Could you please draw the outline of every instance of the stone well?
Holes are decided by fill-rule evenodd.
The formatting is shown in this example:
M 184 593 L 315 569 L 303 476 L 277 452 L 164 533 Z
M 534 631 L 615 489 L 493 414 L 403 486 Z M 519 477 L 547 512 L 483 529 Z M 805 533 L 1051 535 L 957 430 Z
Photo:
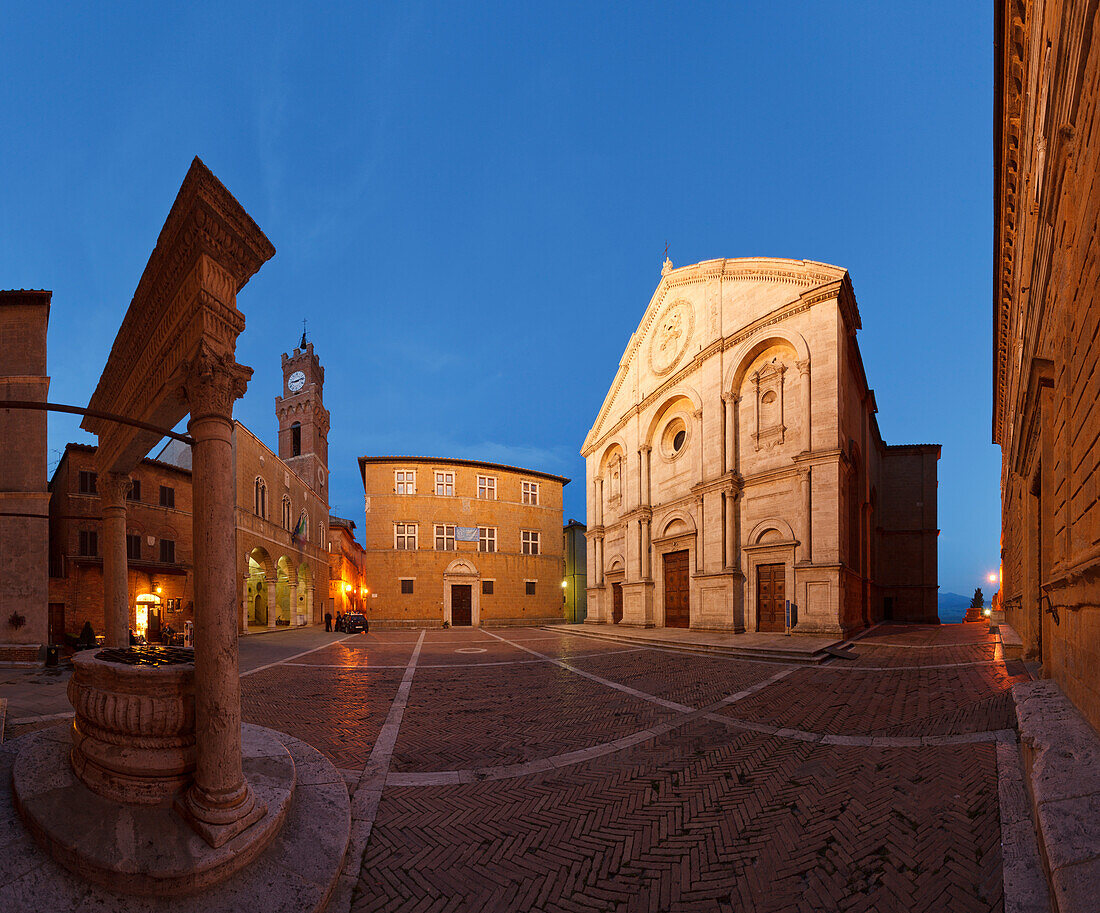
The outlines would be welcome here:
M 68 686 L 68 697 L 75 711 L 70 758 L 73 772 L 90 790 L 109 799 L 128 804 L 157 804 L 169 801 L 189 784 L 196 766 L 194 674 L 193 651 L 171 648 L 151 647 L 90 651 L 74 655 L 74 671 Z

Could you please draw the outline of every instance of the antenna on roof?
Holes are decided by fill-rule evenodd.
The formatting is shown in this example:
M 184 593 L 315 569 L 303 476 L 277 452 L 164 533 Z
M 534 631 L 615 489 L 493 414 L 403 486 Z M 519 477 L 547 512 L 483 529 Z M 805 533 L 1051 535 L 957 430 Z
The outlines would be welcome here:
M 304 350 L 307 344 L 306 320 L 303 318 L 303 330 L 299 348 Z

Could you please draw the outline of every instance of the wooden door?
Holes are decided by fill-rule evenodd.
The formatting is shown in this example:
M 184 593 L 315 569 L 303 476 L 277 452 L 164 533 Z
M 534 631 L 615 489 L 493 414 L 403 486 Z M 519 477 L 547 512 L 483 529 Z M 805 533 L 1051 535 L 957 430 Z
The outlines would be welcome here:
M 620 623 L 623 617 L 623 600 L 622 587 L 621 583 L 613 583 L 612 588 L 613 603 L 612 610 L 612 623 Z
M 472 585 L 452 585 L 451 596 L 451 622 L 453 627 L 464 626 L 472 626 Z
M 686 628 L 690 627 L 689 582 L 688 567 L 688 550 L 666 553 L 663 558 L 664 572 L 664 593 L 665 627 Z
M 785 564 L 761 565 L 757 567 L 757 608 L 758 620 L 757 631 L 762 632 L 777 632 L 782 633 L 786 630 L 785 619 Z
M 147 644 L 159 644 L 161 640 L 161 611 L 159 607 L 150 606 L 148 610 L 147 639 Z

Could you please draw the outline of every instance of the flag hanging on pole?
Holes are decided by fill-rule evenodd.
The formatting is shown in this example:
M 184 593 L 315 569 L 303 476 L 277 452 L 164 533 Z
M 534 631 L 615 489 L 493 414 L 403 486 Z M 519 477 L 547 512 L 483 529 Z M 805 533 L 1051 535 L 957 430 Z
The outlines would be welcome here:
M 292 533 L 292 540 L 304 537 L 306 530 L 306 518 L 303 513 L 299 518 L 298 522 Z

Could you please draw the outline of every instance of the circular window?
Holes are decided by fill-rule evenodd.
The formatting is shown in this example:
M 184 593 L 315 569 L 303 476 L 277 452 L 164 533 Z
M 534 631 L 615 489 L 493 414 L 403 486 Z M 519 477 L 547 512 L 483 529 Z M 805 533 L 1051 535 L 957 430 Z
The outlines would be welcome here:
M 682 416 L 676 416 L 666 425 L 660 437 L 661 451 L 664 458 L 670 460 L 675 459 L 684 452 L 688 439 L 688 428 Z

